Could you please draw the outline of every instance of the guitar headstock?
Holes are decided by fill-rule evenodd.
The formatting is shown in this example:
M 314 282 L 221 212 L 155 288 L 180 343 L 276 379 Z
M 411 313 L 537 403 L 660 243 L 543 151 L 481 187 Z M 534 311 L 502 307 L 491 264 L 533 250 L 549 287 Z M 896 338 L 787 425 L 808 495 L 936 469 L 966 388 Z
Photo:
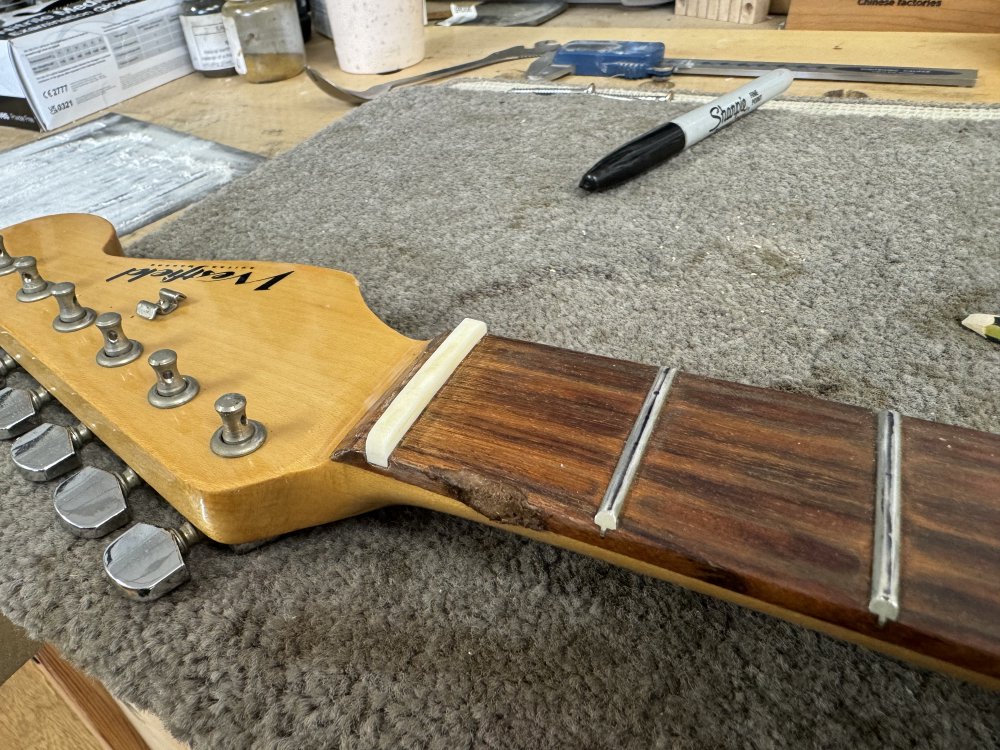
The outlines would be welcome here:
M 18 301 L 17 293 L 24 288 L 22 273 L 0 275 L 0 345 L 41 387 L 35 395 L 60 401 L 80 422 L 83 440 L 92 432 L 206 536 L 229 545 L 250 542 L 364 512 L 380 503 L 342 478 L 351 468 L 330 461 L 335 448 L 388 388 L 418 357 L 427 343 L 406 338 L 384 325 L 365 305 L 355 277 L 334 270 L 249 260 L 196 262 L 124 258 L 112 225 L 97 216 L 74 214 L 35 219 L 0 231 L 10 256 L 36 258 L 38 275 L 50 282 L 72 282 L 80 305 L 95 310 L 85 326 L 53 326 L 59 312 L 56 296 L 70 303 L 68 287 L 52 287 L 36 301 Z M 264 426 L 267 438 L 252 451 L 226 449 L 253 427 L 240 423 L 239 398 L 219 399 L 234 392 L 246 398 L 246 416 Z M 219 452 L 211 445 L 228 409 L 229 426 Z M 158 398 L 153 363 L 171 383 Z M 182 293 L 183 297 L 167 294 L 162 308 L 176 307 L 166 314 L 157 314 L 163 289 Z M 178 372 L 197 381 L 197 392 L 188 384 L 176 378 Z M 139 354 L 126 338 L 142 346 Z M 176 352 L 176 364 L 164 350 Z

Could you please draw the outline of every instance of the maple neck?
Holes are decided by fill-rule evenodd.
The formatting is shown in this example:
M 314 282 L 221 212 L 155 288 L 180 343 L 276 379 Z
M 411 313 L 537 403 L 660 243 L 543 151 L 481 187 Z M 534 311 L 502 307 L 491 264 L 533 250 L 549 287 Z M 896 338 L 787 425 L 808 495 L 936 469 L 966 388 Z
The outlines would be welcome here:
M 902 419 L 900 605 L 897 619 L 883 624 L 869 609 L 875 539 L 877 418 L 870 411 L 804 396 L 734 384 L 682 373 L 675 377 L 620 510 L 619 526 L 603 535 L 594 519 L 658 370 L 654 367 L 488 336 L 480 342 L 408 432 L 384 470 L 369 466 L 364 457 L 364 435 L 394 394 L 388 393 L 335 454 L 335 458 L 447 497 L 467 515 L 748 606 L 939 669 L 1000 687 L 1000 503 L 995 487 L 1000 474 L 1000 436 L 912 419 Z

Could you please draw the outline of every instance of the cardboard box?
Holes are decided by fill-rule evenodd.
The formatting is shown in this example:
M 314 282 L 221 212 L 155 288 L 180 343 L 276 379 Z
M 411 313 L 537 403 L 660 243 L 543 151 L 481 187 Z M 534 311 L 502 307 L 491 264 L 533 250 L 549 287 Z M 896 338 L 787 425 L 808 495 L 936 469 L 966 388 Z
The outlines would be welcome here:
M 181 0 L 78 0 L 47 7 L 44 11 L 26 15 L 24 10 L 0 17 L 0 125 L 36 130 L 51 130 L 192 72 L 190 59 L 178 18 Z
M 955 32 L 992 33 L 1000 32 L 1000 3 L 996 0 L 792 0 L 786 24 L 787 29 L 827 30 Z

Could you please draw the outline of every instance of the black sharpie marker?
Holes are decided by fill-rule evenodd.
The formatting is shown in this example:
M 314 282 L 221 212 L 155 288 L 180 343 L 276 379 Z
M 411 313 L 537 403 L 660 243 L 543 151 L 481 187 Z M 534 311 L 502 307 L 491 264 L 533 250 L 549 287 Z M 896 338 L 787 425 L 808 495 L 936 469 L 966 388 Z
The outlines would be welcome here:
M 784 68 L 771 71 L 749 83 L 640 136 L 622 146 L 600 160 L 584 175 L 579 184 L 582 189 L 592 192 L 601 191 L 626 181 L 659 164 L 745 115 L 786 90 L 793 81 L 793 74 Z

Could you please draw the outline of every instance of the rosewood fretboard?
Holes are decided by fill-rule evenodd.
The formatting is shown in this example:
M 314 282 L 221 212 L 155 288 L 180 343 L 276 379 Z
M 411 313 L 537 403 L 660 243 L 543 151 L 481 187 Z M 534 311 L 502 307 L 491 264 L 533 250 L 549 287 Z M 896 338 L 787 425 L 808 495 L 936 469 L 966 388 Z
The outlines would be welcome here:
M 872 565 L 877 415 L 859 408 L 680 373 L 676 378 L 622 512 L 619 528 L 602 537 L 593 518 L 657 369 L 653 367 L 488 336 L 470 354 L 395 450 L 385 474 L 460 501 L 496 523 L 541 534 L 543 538 L 798 621 L 899 655 L 1000 686 L 1000 436 L 912 419 L 903 419 L 901 605 L 899 620 L 880 626 L 868 609 Z M 365 466 L 362 441 L 379 406 L 335 458 Z

